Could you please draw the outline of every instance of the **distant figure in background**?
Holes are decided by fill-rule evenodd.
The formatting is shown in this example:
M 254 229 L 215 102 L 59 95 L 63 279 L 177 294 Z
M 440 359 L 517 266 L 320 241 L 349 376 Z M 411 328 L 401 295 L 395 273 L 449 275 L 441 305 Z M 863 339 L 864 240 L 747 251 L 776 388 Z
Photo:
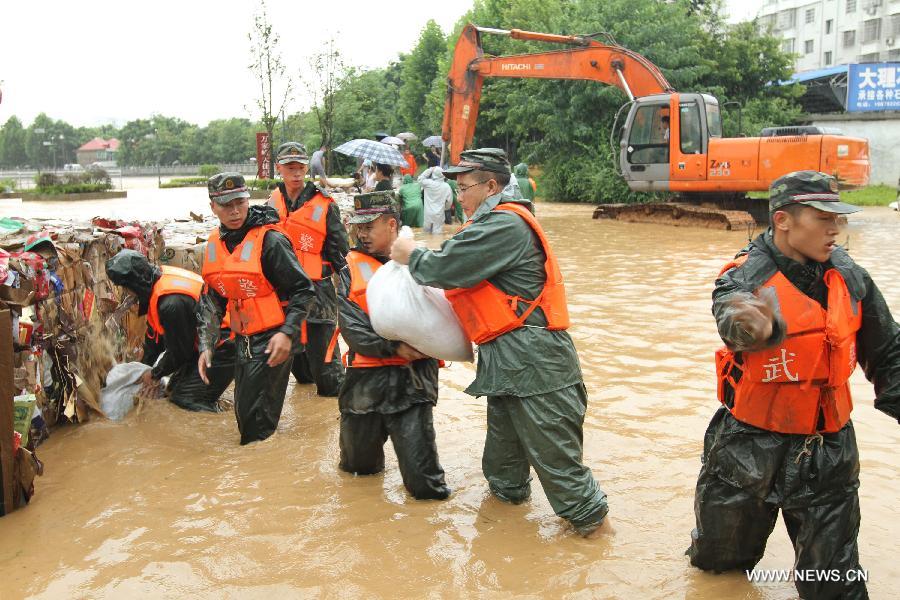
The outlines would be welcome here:
M 362 164 L 359 171 L 362 177 L 363 183 L 362 188 L 364 192 L 369 192 L 374 190 L 376 184 L 374 163 L 369 159 L 365 159 Z
M 392 191 L 393 187 L 392 183 L 393 169 L 390 165 L 376 163 L 374 173 L 374 191 Z
M 418 181 L 424 192 L 424 229 L 426 233 L 441 234 L 445 218 L 445 211 L 452 207 L 453 199 L 452 190 L 446 181 L 441 167 L 430 167 L 419 176 Z
M 459 197 L 458 186 L 455 180 L 447 178 L 446 180 L 452 191 L 452 205 L 450 209 L 445 212 L 445 224 L 451 224 L 455 222 L 461 224 L 462 224 L 466 221 L 462 207 L 459 201 Z
M 403 183 L 398 190 L 398 194 L 401 204 L 401 212 L 400 217 L 402 225 L 421 228 L 424 223 L 424 205 L 423 190 L 421 186 L 418 182 L 414 181 L 412 175 L 405 175 L 403 179 Z
M 325 154 L 327 151 L 327 147 L 323 144 L 319 149 L 313 152 L 310 158 L 309 167 L 310 178 L 314 179 L 318 178 L 321 186 L 326 188 L 327 182 L 327 176 L 325 164 Z
M 402 153 L 404 158 L 407 162 L 408 166 L 399 168 L 400 176 L 407 175 L 415 176 L 418 169 L 418 165 L 414 156 L 409 150 L 408 146 L 404 146 Z
M 514 173 L 522 198 L 531 201 L 535 199 L 536 185 L 534 181 L 529 175 L 527 163 L 521 162 L 514 167 Z
M 440 155 L 435 149 L 427 146 L 425 152 L 421 155 L 425 160 L 427 164 L 427 167 L 431 167 L 440 166 Z

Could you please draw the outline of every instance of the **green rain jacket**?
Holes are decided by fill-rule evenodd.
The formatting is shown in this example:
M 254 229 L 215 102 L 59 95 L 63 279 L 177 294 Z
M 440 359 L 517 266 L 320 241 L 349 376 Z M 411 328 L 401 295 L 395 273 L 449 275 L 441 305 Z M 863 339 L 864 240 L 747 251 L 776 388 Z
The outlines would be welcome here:
M 494 211 L 501 198 L 498 194 L 486 199 L 472 216 L 470 225 L 443 243 L 438 251 L 416 248 L 410 256 L 409 271 L 418 284 L 448 289 L 472 287 L 486 279 L 505 293 L 526 298 L 537 298 L 547 277 L 544 268 L 545 256 L 537 236 L 522 218 L 508 211 Z M 546 319 L 539 307 L 526 319 L 525 326 L 502 335 L 479 347 L 476 378 L 465 391 L 472 396 L 514 396 L 523 397 L 555 391 L 582 382 L 582 377 L 578 357 L 573 343 L 567 331 L 546 331 Z M 517 312 L 521 315 L 528 306 L 520 302 Z M 531 203 L 525 199 L 515 201 L 531 209 Z
M 534 200 L 535 192 L 531 184 L 529 176 L 528 167 L 526 163 L 523 162 L 518 164 L 514 168 L 514 176 L 516 177 L 519 189 L 523 198 L 533 201 Z
M 423 191 L 420 184 L 414 180 L 412 176 L 407 174 L 403 179 L 403 183 L 398 190 L 398 195 L 402 204 L 401 213 L 401 221 L 402 225 L 407 225 L 411 227 L 423 227 L 424 219 L 424 208 Z

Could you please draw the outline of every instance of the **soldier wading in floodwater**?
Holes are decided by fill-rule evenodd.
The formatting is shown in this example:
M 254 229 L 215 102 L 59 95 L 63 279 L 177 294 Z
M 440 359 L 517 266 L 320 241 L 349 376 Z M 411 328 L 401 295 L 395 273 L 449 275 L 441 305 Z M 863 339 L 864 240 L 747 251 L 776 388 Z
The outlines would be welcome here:
M 723 268 L 713 291 L 713 310 L 724 346 L 716 355 L 720 406 L 707 429 L 695 500 L 696 526 L 687 552 L 693 565 L 705 570 L 752 569 L 761 559 L 780 509 L 795 552 L 795 571 L 837 571 L 839 578 L 815 577 L 794 582 L 802 599 L 867 599 L 866 585 L 861 577 L 857 541 L 860 523 L 858 450 L 851 415 L 852 406 L 848 380 L 858 361 L 876 390 L 875 407 L 895 419 L 900 418 L 900 330 L 873 279 L 836 244 L 842 215 L 860 210 L 840 201 L 835 178 L 812 171 L 799 171 L 778 178 L 770 188 L 770 228 Z

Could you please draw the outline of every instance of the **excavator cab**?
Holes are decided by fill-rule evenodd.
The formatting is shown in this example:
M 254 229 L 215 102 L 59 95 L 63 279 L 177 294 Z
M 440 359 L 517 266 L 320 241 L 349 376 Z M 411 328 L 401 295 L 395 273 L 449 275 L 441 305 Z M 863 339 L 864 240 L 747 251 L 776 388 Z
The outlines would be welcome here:
M 691 93 L 669 93 L 646 96 L 634 99 L 625 121 L 620 142 L 620 166 L 623 176 L 632 190 L 641 192 L 668 191 L 673 189 L 672 181 L 701 181 L 706 179 L 707 172 L 706 167 L 710 138 L 722 138 L 721 118 L 718 101 L 710 95 Z

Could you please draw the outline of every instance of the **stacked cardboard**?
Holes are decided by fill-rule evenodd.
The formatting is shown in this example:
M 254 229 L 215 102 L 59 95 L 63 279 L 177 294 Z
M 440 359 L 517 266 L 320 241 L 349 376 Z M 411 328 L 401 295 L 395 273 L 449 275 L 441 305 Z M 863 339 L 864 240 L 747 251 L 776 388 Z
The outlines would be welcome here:
M 98 402 L 100 388 L 112 363 L 134 358 L 141 346 L 145 324 L 134 307 L 122 302 L 123 292 L 107 280 L 104 267 L 106 260 L 123 248 L 132 248 L 157 261 L 163 245 L 159 226 L 98 219 L 83 223 L 55 220 L 6 220 L 0 232 L 0 310 L 5 343 L 0 339 L 0 369 L 7 369 L 0 378 L 8 378 L 11 385 L 0 391 L 0 464 L 4 485 L 4 513 L 28 500 L 33 489 L 28 478 L 42 469 L 33 453 L 36 446 L 48 435 L 49 426 L 62 422 L 83 422 L 93 413 L 101 413 Z M 11 496 L 7 496 L 9 478 L 15 482 Z M 16 414 L 16 423 L 2 415 Z M 18 432 L 6 430 L 10 423 Z

